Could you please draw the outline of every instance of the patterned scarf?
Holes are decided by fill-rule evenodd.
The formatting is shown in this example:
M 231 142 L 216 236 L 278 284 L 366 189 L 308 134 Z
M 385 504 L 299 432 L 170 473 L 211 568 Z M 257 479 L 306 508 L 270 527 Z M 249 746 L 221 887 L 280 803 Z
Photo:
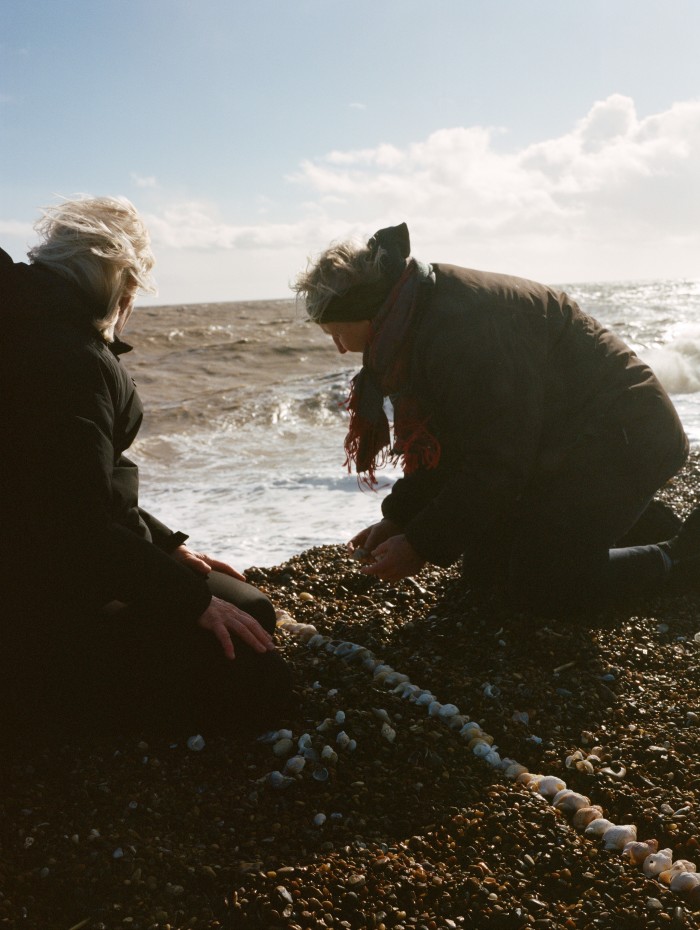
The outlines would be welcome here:
M 428 428 L 428 418 L 419 399 L 410 391 L 410 365 L 416 329 L 423 311 L 425 291 L 434 285 L 434 275 L 431 266 L 411 260 L 390 292 L 378 314 L 373 318 L 370 340 L 363 357 L 363 368 L 353 379 L 346 407 L 350 414 L 349 428 L 345 441 L 346 465 L 351 472 L 353 461 L 361 482 L 372 489 L 377 483 L 376 470 L 389 462 L 395 464 L 400 461 L 405 475 L 420 467 L 433 468 L 438 465 L 441 452 L 440 443 Z M 394 410 L 394 442 L 392 447 L 389 424 L 384 409 L 384 397 L 391 397 Z

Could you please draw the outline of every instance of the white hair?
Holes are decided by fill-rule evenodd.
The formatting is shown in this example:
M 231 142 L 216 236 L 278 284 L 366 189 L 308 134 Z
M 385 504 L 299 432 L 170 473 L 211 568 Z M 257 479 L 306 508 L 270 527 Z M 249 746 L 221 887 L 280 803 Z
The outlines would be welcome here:
M 75 283 L 92 298 L 100 312 L 93 322 L 106 341 L 112 341 L 122 298 L 130 290 L 140 290 L 147 293 L 157 292 L 150 273 L 154 263 L 148 231 L 136 208 L 124 197 L 79 197 L 43 209 L 35 228 L 43 240 L 28 252 L 30 261 L 41 264 Z
M 383 255 L 383 250 L 373 251 L 367 246 L 349 240 L 334 243 L 313 262 L 309 260 L 306 270 L 298 275 L 293 285 L 293 289 L 304 301 L 308 317 L 315 322 L 320 321 L 328 304 L 333 297 L 343 294 L 356 285 L 375 283 L 382 279 L 381 259 Z

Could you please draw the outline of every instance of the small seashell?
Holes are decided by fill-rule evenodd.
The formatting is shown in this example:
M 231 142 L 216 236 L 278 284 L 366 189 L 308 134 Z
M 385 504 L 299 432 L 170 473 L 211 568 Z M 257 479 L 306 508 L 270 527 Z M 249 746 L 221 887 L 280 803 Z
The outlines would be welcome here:
M 501 758 L 499 753 L 495 749 L 490 749 L 492 750 L 483 757 L 485 762 L 495 768 L 499 766 L 501 762 Z
M 439 716 L 444 719 L 448 719 L 455 716 L 459 714 L 459 709 L 456 705 L 448 703 L 443 705 L 442 706 L 439 711 Z
M 353 752 L 355 751 L 357 747 L 357 743 L 355 739 L 350 739 L 350 740 L 346 748 L 347 748 L 348 752 Z
M 567 787 L 564 781 L 556 776 L 545 776 L 540 783 L 537 789 L 542 796 L 552 798 L 560 791 Z
M 594 774 L 595 770 L 593 765 L 589 759 L 584 759 L 575 763 L 575 767 L 578 771 L 587 773 L 588 774 Z
M 274 730 L 275 731 L 269 731 L 260 735 L 257 739 L 257 741 L 266 744 L 272 743 L 276 742 L 279 738 L 278 731 Z
M 331 762 L 335 763 L 338 759 L 338 756 L 334 749 L 331 746 L 327 745 L 323 747 L 320 756 L 322 760 Z
M 395 730 L 387 723 L 383 723 L 381 729 L 381 736 L 390 743 L 394 742 L 396 735 Z
M 626 767 L 622 764 L 618 764 L 615 768 L 608 766 L 601 769 L 600 772 L 604 774 L 607 774 L 615 778 L 620 780 L 624 779 L 627 773 Z
M 607 830 L 614 826 L 612 822 L 602 817 L 595 819 L 589 823 L 584 832 L 585 836 L 596 838 L 601 838 Z
M 373 676 L 375 680 L 384 680 L 382 679 L 395 670 L 392 667 L 386 664 L 378 664 L 374 669 Z
M 590 799 L 576 792 L 570 792 L 557 802 L 556 797 L 553 802 L 554 806 L 565 814 L 570 815 L 575 813 L 580 809 L 590 807 Z
M 678 872 L 670 879 L 670 890 L 676 893 L 687 893 L 691 891 L 700 884 L 700 876 L 695 872 L 686 871 L 688 872 Z
M 496 686 L 489 683 L 485 683 L 482 687 L 482 691 L 484 695 L 488 698 L 497 698 L 500 694 L 500 689 Z
M 205 746 L 205 740 L 201 734 L 196 734 L 188 738 L 186 742 L 187 748 L 192 751 L 201 751 Z
M 669 848 L 665 848 L 655 853 L 650 854 L 642 863 L 642 870 L 647 877 L 653 877 L 670 868 L 672 864 L 672 850 Z
M 284 773 L 292 775 L 299 774 L 305 766 L 307 760 L 301 755 L 296 755 L 289 758 L 286 762 L 284 770 Z
M 336 724 L 341 725 L 345 722 L 346 716 L 344 711 L 340 710 L 335 714 L 335 720 Z
M 434 695 L 428 691 L 424 691 L 416 700 L 415 702 L 417 706 L 424 706 L 429 705 L 436 700 Z
M 405 681 L 398 684 L 392 689 L 392 693 L 399 695 L 401 699 L 405 699 L 415 694 L 421 690 L 409 681 Z
M 331 718 L 325 718 L 316 728 L 317 732 L 324 734 L 329 732 L 333 729 L 335 725 Z
M 492 751 L 490 744 L 482 740 L 480 741 L 474 741 L 475 745 L 471 748 L 474 755 L 478 758 L 484 758 L 489 755 Z
M 472 739 L 483 735 L 482 729 L 476 724 L 472 722 L 468 722 L 463 726 L 459 732 L 460 736 L 468 741 Z
M 507 767 L 504 772 L 505 776 L 510 779 L 516 779 L 525 774 L 529 774 L 525 766 L 524 766 L 519 763 L 513 763 Z
M 289 739 L 293 739 L 293 732 L 288 729 L 280 729 L 277 734 L 279 739 L 283 739 L 284 738 Z
M 288 756 L 292 752 L 294 745 L 293 740 L 287 737 L 280 739 L 273 745 L 272 750 L 277 757 L 282 758 Z
M 456 714 L 448 718 L 448 724 L 451 730 L 461 730 L 466 722 L 466 718 L 459 714 Z
M 317 766 L 313 771 L 312 776 L 315 780 L 320 782 L 324 782 L 328 779 L 329 775 L 328 771 L 325 767 L 321 766 Z
M 317 630 L 315 626 L 311 624 L 302 624 L 303 629 L 300 631 L 299 636 L 302 642 L 308 643 L 308 642 L 313 636 L 317 634 Z
M 696 873 L 697 869 L 696 865 L 692 861 L 680 859 L 674 861 L 669 869 L 665 870 L 659 874 L 658 879 L 664 883 L 670 885 L 671 880 L 678 874 L 683 873 Z
M 317 750 L 311 746 L 301 749 L 300 754 L 308 761 L 317 762 L 320 758 L 319 754 Z
M 312 821 L 314 826 L 321 826 L 325 823 L 327 818 L 325 814 L 320 812 L 314 816 Z
M 383 678 L 384 687 L 391 688 L 399 684 L 409 683 L 409 676 L 403 673 L 395 672 L 391 672 Z
M 372 708 L 372 711 L 377 718 L 387 723 L 391 721 L 390 716 L 386 710 L 382 708 Z
M 535 774 L 528 772 L 522 772 L 516 778 L 516 782 L 524 785 L 534 790 L 538 787 L 544 776 L 540 774 Z
M 428 715 L 432 717 L 437 717 L 440 713 L 443 705 L 439 701 L 435 700 L 428 705 Z
M 314 597 L 311 593 L 304 591 L 300 592 L 298 596 L 300 601 L 306 602 L 310 602 L 314 601 Z
M 311 637 L 306 644 L 308 648 L 315 649 L 319 648 L 329 641 L 329 638 L 320 634 L 316 633 L 316 634 L 311 636 Z
M 630 824 L 626 825 L 613 825 L 605 831 L 602 838 L 606 849 L 618 849 L 622 850 L 628 843 L 637 839 L 637 826 Z
M 296 783 L 296 779 L 284 775 L 278 771 L 271 771 L 266 777 L 267 784 L 271 787 L 279 790 L 287 788 L 291 785 Z
M 576 750 L 574 753 L 566 757 L 565 762 L 565 767 L 569 769 L 574 768 L 577 762 L 584 759 L 584 755 L 580 750 Z
M 468 741 L 467 746 L 468 749 L 473 749 L 473 746 L 479 743 L 487 743 L 488 745 L 492 745 L 494 740 L 492 736 L 488 734 L 482 732 L 480 735 Z
M 623 855 L 628 857 L 633 864 L 641 865 L 648 856 L 658 851 L 658 841 L 654 839 L 642 842 L 640 841 L 633 841 L 625 845 L 622 852 Z
M 342 749 L 346 749 L 350 741 L 350 737 L 348 735 L 345 731 L 340 731 L 336 738 L 336 744 Z
M 575 829 L 583 830 L 593 821 L 602 818 L 603 814 L 602 807 L 595 805 L 580 807 L 574 814 L 572 820 L 572 824 Z
M 340 658 L 343 658 L 353 653 L 355 649 L 355 644 L 348 642 L 340 642 L 334 649 L 334 655 Z
M 297 744 L 298 749 L 301 750 L 312 747 L 312 739 L 310 733 L 303 733 L 299 738 Z

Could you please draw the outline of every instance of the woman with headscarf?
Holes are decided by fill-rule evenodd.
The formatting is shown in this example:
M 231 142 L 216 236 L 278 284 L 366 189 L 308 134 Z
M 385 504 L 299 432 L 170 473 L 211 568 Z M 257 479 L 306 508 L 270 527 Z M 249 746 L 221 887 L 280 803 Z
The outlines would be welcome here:
M 462 556 L 467 577 L 475 581 L 488 577 L 506 588 L 515 601 L 545 613 L 602 606 L 635 594 L 660 591 L 668 581 L 700 574 L 700 510 L 693 514 L 673 540 L 679 521 L 667 512 L 660 524 L 647 509 L 656 491 L 681 468 L 688 454 L 687 440 L 673 405 L 653 373 L 622 340 L 583 312 L 568 295 L 525 279 L 411 258 L 408 228 L 404 224 L 379 230 L 364 247 L 347 242 L 332 245 L 297 278 L 295 289 L 305 300 L 308 316 L 332 338 L 340 352 L 362 352 L 364 365 L 352 382 L 346 465 L 354 465 L 368 485 L 376 483 L 375 470 L 387 461 L 402 463 L 403 475 L 382 503 L 383 520 L 357 533 L 348 546 L 366 556 L 364 572 L 392 582 L 415 573 L 428 563 L 446 566 Z M 393 403 L 393 441 L 384 407 L 385 397 Z M 668 535 L 647 537 L 653 524 Z

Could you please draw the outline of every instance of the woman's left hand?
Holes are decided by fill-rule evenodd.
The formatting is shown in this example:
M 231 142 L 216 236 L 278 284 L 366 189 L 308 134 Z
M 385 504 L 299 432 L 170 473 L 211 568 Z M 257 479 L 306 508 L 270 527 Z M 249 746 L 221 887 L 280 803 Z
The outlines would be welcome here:
M 210 557 L 202 553 L 195 552 L 183 544 L 174 550 L 171 554 L 173 559 L 199 575 L 207 575 L 212 571 L 217 571 L 242 581 L 245 581 L 245 576 L 226 563 Z
M 372 562 L 361 567 L 360 572 L 367 574 L 372 574 L 386 581 L 393 582 L 415 574 L 422 569 L 426 562 L 415 550 L 402 533 L 391 537 L 379 545 L 371 552 Z

